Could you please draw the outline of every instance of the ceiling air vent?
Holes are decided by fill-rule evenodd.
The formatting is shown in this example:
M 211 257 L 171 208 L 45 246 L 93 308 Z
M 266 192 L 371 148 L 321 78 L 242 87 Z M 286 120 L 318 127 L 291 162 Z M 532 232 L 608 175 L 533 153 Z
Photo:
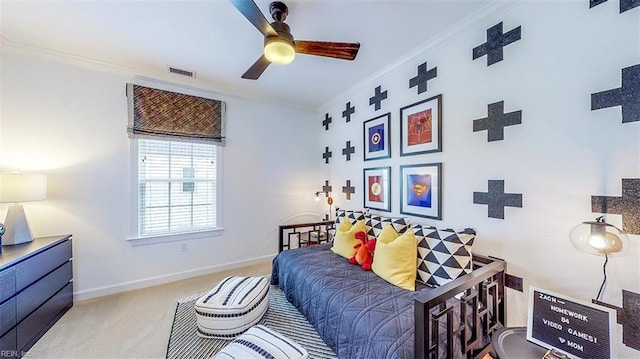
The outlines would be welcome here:
M 195 72 L 186 70 L 180 69 L 173 67 L 169 67 L 169 72 L 172 73 L 176 74 L 193 78 L 195 78 Z

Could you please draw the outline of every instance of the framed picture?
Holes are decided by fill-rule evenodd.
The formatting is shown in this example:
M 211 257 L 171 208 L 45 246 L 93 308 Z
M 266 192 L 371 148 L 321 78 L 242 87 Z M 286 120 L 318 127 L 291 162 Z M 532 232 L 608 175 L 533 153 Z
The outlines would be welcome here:
M 442 219 L 441 211 L 442 205 L 442 175 L 441 171 L 442 167 L 442 163 L 431 163 L 429 164 L 405 165 L 400 166 L 400 213 L 409 215 L 437 219 Z
M 441 94 L 404 107 L 400 109 L 400 155 L 405 156 L 442 151 L 442 109 L 441 104 L 442 96 Z
M 377 159 L 390 158 L 390 120 L 391 114 L 387 113 L 364 122 L 363 126 L 364 144 L 364 160 L 373 160 Z
M 390 198 L 390 190 L 391 186 L 390 179 L 390 173 L 391 167 L 378 167 L 376 168 L 365 168 L 363 171 L 364 188 L 366 189 L 364 199 L 364 207 L 389 212 L 391 211 Z

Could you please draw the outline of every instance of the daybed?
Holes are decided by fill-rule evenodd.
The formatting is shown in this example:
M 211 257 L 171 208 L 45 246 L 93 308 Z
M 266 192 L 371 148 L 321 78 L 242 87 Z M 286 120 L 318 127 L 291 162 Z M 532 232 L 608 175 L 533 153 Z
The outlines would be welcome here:
M 286 297 L 313 325 L 329 347 L 335 351 L 339 358 L 457 358 L 483 356 L 489 349 L 489 334 L 505 324 L 504 261 L 473 254 L 473 270 L 450 282 L 433 288 L 416 281 L 416 291 L 410 291 L 391 284 L 374 273 L 348 263 L 346 259 L 331 252 L 331 242 L 280 252 L 273 262 L 271 284 L 277 284 L 284 292 Z M 280 243 L 280 248 L 290 246 L 289 235 L 284 235 L 282 231 L 300 232 L 299 227 L 289 225 L 281 229 L 280 239 L 287 238 L 287 244 Z M 307 224 L 301 225 L 318 230 L 318 224 Z

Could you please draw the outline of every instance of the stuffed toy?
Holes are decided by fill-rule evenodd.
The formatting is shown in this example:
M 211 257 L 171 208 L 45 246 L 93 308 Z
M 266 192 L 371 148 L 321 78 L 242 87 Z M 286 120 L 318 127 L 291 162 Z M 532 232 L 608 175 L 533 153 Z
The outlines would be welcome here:
M 369 239 L 367 241 L 367 236 L 364 231 L 360 231 L 355 234 L 355 238 L 360 240 L 362 242 L 355 245 L 356 252 L 353 257 L 349 258 L 348 263 L 362 265 L 360 266 L 365 270 L 370 272 L 373 260 L 373 255 L 375 248 L 375 238 Z

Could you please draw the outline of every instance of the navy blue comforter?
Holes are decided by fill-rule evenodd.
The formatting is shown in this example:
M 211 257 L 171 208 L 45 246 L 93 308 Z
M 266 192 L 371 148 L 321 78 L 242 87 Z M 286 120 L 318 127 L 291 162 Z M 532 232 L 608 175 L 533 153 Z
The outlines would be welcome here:
M 414 299 L 419 292 L 412 292 L 390 284 L 372 272 L 364 271 L 358 266 L 349 264 L 346 259 L 333 253 L 330 249 L 332 244 L 323 244 L 310 247 L 281 252 L 273 261 L 271 283 L 280 287 L 284 292 L 288 300 L 303 314 L 316 329 L 327 345 L 335 351 L 339 358 L 414 358 Z M 426 286 L 417 289 L 429 290 Z

